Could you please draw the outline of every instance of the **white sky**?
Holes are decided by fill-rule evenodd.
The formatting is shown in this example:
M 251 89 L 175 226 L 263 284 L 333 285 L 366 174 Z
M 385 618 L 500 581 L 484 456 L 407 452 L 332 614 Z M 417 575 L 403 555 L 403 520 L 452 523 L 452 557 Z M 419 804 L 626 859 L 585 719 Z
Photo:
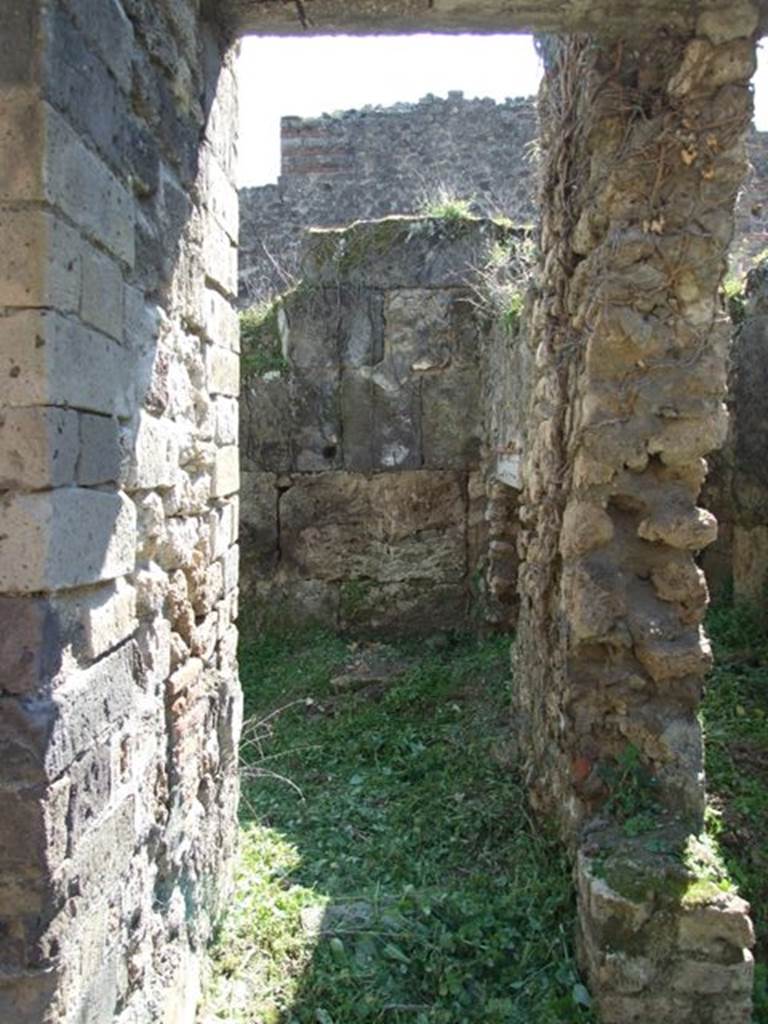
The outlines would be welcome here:
M 279 170 L 279 122 L 282 115 L 314 116 L 339 110 L 357 109 L 368 104 L 388 105 L 401 101 L 414 102 L 429 93 L 443 97 L 451 90 L 462 90 L 467 97 L 491 97 L 497 100 L 536 93 L 541 71 L 530 36 L 440 36 L 418 35 L 401 37 L 246 38 L 243 42 L 239 68 L 241 85 L 240 185 L 255 185 L 276 180 Z M 755 83 L 757 128 L 768 131 L 768 58 L 762 49 Z

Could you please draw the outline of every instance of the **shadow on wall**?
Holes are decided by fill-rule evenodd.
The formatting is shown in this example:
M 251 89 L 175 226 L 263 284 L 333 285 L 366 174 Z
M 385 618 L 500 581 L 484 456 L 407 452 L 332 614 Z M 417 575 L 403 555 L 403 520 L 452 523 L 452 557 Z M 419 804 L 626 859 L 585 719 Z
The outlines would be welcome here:
M 14 804 L 0 847 L 0 914 L 3 919 L 0 1018 L 27 1024 L 53 1011 L 61 1021 L 110 1020 L 124 1011 L 155 1020 L 169 992 L 185 990 L 194 1005 L 197 953 L 209 930 L 232 841 L 239 697 L 235 658 L 236 542 L 238 329 L 231 303 L 236 291 L 237 194 L 234 185 L 235 81 L 225 39 L 197 20 L 196 3 L 148 4 L 103 5 L 70 0 L 39 13 L 37 4 L 19 5 L 3 32 L 26 57 L 3 65 L 7 94 L 1 201 L 15 206 L 2 214 L 9 242 L 1 259 L 5 365 L 0 384 L 0 487 L 4 490 L 0 547 L 0 730 L 4 784 L 14 790 Z M 45 47 L 42 101 L 36 75 L 39 39 Z

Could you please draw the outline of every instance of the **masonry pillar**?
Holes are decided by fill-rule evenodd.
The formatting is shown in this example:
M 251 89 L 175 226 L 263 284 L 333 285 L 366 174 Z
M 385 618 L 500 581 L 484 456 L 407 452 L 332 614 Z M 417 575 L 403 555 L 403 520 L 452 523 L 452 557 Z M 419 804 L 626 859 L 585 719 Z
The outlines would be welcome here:
M 717 299 L 732 233 L 735 196 L 745 171 L 744 141 L 750 118 L 757 12 L 749 2 L 736 2 L 725 12 L 703 12 L 691 37 L 662 30 L 647 37 L 609 41 L 582 37 L 546 45 L 548 67 L 541 100 L 544 159 L 542 245 L 544 264 L 532 325 L 536 370 L 523 503 L 526 535 L 521 581 L 521 623 L 517 650 L 520 723 L 535 804 L 557 820 L 572 845 L 581 848 L 578 871 L 583 960 L 605 1021 L 748 1021 L 751 929 L 740 900 L 729 904 L 730 932 L 719 903 L 701 899 L 702 918 L 691 925 L 683 904 L 698 875 L 686 860 L 687 836 L 702 831 L 704 803 L 702 743 L 697 710 L 711 651 L 701 626 L 708 593 L 694 554 L 716 536 L 716 522 L 696 504 L 706 470 L 705 455 L 723 441 L 727 322 Z M 628 895 L 618 882 L 622 862 L 638 883 Z M 695 985 L 709 971 L 704 1000 Z
M 232 303 L 236 289 L 237 196 L 234 184 L 235 85 L 227 40 L 199 17 L 197 0 L 147 4 L 116 0 L 0 0 L 0 713 L 0 1020 L 15 1024 L 148 1024 L 192 1024 L 201 954 L 221 902 L 234 835 L 239 694 L 235 661 L 238 330 Z

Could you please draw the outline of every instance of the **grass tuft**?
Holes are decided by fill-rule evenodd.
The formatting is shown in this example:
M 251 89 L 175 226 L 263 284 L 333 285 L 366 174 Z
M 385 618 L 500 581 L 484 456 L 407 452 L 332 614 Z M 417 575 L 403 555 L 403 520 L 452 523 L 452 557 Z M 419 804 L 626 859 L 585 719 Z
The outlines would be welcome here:
M 454 221 L 473 219 L 473 197 L 463 198 L 451 192 L 445 188 L 440 188 L 436 194 L 426 197 L 421 204 L 420 212 L 426 216 Z

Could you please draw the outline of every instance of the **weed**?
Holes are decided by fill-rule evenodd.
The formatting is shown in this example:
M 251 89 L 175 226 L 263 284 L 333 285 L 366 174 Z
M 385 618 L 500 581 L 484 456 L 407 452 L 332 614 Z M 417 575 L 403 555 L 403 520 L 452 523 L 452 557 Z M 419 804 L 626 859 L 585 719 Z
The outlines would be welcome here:
M 291 780 L 302 795 L 273 775 L 244 779 L 241 854 L 235 901 L 215 952 L 215 974 L 208 996 L 206 1021 L 318 1024 L 384 1021 L 394 1024 L 581 1024 L 594 1020 L 573 962 L 574 910 L 568 866 L 556 840 L 531 826 L 523 782 L 516 772 L 494 760 L 493 750 L 509 733 L 508 639 L 455 638 L 402 642 L 391 650 L 409 666 L 377 700 L 360 694 L 334 695 L 329 680 L 357 647 L 328 634 L 246 635 L 242 641 L 241 670 L 248 716 L 259 721 L 281 708 L 259 732 L 259 748 L 247 746 L 244 757 Z
M 355 619 L 362 614 L 364 615 L 370 602 L 372 590 L 374 586 L 372 581 L 365 579 L 354 579 L 343 582 L 340 588 L 340 601 L 342 620 L 346 622 Z
M 622 826 L 627 835 L 638 835 L 655 827 L 659 806 L 656 793 L 657 779 L 642 761 L 639 750 L 632 744 L 628 744 L 615 759 L 607 759 L 600 764 L 599 773 L 610 793 L 604 805 L 604 811 L 613 815 Z
M 522 323 L 527 293 L 532 282 L 537 259 L 536 248 L 532 238 L 528 236 L 519 237 L 519 232 L 507 239 L 494 241 L 490 248 L 484 265 L 477 269 L 478 284 L 476 290 L 478 307 L 491 318 L 499 321 L 507 334 L 514 337 L 519 333 Z

